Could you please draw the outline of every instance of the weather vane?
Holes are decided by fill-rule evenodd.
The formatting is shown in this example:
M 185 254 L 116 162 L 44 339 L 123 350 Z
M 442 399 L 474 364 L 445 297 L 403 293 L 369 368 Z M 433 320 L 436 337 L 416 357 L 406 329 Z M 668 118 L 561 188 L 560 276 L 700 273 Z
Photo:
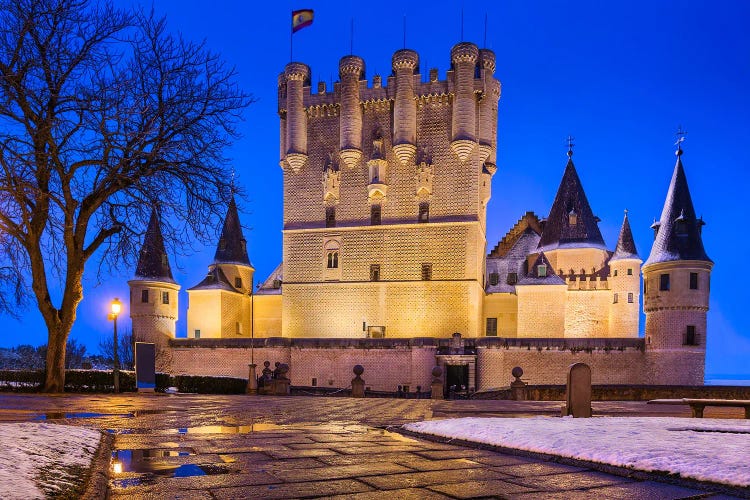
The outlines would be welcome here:
M 685 139 L 686 134 L 687 136 L 687 131 L 682 129 L 682 125 L 678 126 L 678 130 L 675 135 L 677 136 L 677 140 L 675 143 L 676 147 L 677 145 L 677 149 L 676 153 L 678 156 L 682 154 L 681 144 Z
M 575 145 L 573 141 L 574 141 L 574 136 L 573 138 L 570 134 L 567 138 L 568 148 L 567 157 L 571 158 L 573 154 L 573 148 Z

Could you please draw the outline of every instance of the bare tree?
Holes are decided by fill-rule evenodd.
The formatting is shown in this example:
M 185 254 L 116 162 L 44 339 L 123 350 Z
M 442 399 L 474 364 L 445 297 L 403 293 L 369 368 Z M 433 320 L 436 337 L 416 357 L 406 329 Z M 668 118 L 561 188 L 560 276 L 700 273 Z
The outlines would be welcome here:
M 0 0 L 0 243 L 4 269 L 18 270 L 11 291 L 24 279 L 48 328 L 45 392 L 63 391 L 66 342 L 83 295 L 82 279 L 86 262 L 97 261 L 99 273 L 107 274 L 115 265 L 132 262 L 151 209 L 158 203 L 166 239 L 176 249 L 195 238 L 203 239 L 220 215 L 230 187 L 224 150 L 236 136 L 235 125 L 251 98 L 236 87 L 233 72 L 203 46 L 167 33 L 164 20 L 155 18 L 153 12 L 127 11 L 86 0 Z
M 135 343 L 143 340 L 133 335 L 130 329 L 125 329 L 118 337 L 118 356 L 121 368 L 127 370 L 134 370 L 134 359 Z M 99 354 L 111 364 L 114 360 L 114 340 L 112 336 L 106 335 L 100 338 L 98 346 Z

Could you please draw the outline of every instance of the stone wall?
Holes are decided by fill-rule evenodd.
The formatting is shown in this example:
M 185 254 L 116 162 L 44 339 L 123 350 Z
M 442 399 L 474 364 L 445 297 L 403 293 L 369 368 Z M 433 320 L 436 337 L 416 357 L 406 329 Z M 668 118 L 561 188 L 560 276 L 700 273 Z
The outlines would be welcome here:
M 477 354 L 477 390 L 484 391 L 508 386 L 513 379 L 510 374 L 513 367 L 520 366 L 524 371 L 523 380 L 531 384 L 565 384 L 567 369 L 572 363 L 581 362 L 591 366 L 593 384 L 648 385 L 703 385 L 703 358 L 699 352 L 644 351 L 643 339 L 520 339 L 485 338 L 464 340 L 469 349 L 462 356 L 475 349 Z M 254 358 L 260 375 L 263 361 L 289 363 L 292 385 L 308 387 L 345 388 L 351 384 L 353 366 L 359 364 L 366 368 L 363 377 L 367 386 L 375 391 L 396 391 L 398 386 L 408 385 L 414 391 L 418 385 L 427 388 L 431 381 L 430 371 L 437 363 L 436 354 L 446 355 L 450 339 L 419 338 L 405 339 L 304 339 L 269 338 L 255 340 Z M 246 378 L 251 355 L 249 339 L 180 339 L 171 341 L 172 373 L 241 377 Z

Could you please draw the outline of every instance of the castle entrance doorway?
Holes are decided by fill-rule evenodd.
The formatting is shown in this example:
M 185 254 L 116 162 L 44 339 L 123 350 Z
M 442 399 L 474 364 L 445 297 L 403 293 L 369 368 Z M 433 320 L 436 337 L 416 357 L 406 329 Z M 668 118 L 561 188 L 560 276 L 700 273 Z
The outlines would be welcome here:
M 449 397 L 453 394 L 458 395 L 467 394 L 470 385 L 469 382 L 469 364 L 450 364 L 445 367 L 447 368 L 446 375 L 446 386 Z

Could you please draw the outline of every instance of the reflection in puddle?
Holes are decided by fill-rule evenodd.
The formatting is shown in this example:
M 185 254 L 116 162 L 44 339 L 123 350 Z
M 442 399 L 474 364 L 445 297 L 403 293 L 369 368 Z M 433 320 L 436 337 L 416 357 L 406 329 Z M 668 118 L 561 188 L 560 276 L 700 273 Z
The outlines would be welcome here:
M 232 425 L 215 425 L 199 426 L 180 428 L 176 429 L 177 434 L 244 434 L 279 429 L 283 426 L 271 423 L 254 423 L 249 425 L 240 425 L 236 426 Z
M 132 416 L 131 414 L 108 414 L 102 413 L 80 412 L 49 412 L 47 413 L 41 414 L 35 417 L 35 420 L 59 420 L 63 419 L 86 418 L 116 417 L 121 417 L 128 418 Z
M 185 463 L 185 464 L 174 463 L 164 459 L 193 456 L 196 454 L 192 448 L 180 448 L 178 449 L 165 449 L 119 450 L 112 452 L 111 461 L 111 469 L 115 476 L 126 473 L 135 473 L 142 474 L 142 476 L 117 479 L 112 482 L 116 487 L 123 488 L 152 483 L 156 477 L 171 477 L 178 478 L 229 473 L 229 469 L 222 465 Z

